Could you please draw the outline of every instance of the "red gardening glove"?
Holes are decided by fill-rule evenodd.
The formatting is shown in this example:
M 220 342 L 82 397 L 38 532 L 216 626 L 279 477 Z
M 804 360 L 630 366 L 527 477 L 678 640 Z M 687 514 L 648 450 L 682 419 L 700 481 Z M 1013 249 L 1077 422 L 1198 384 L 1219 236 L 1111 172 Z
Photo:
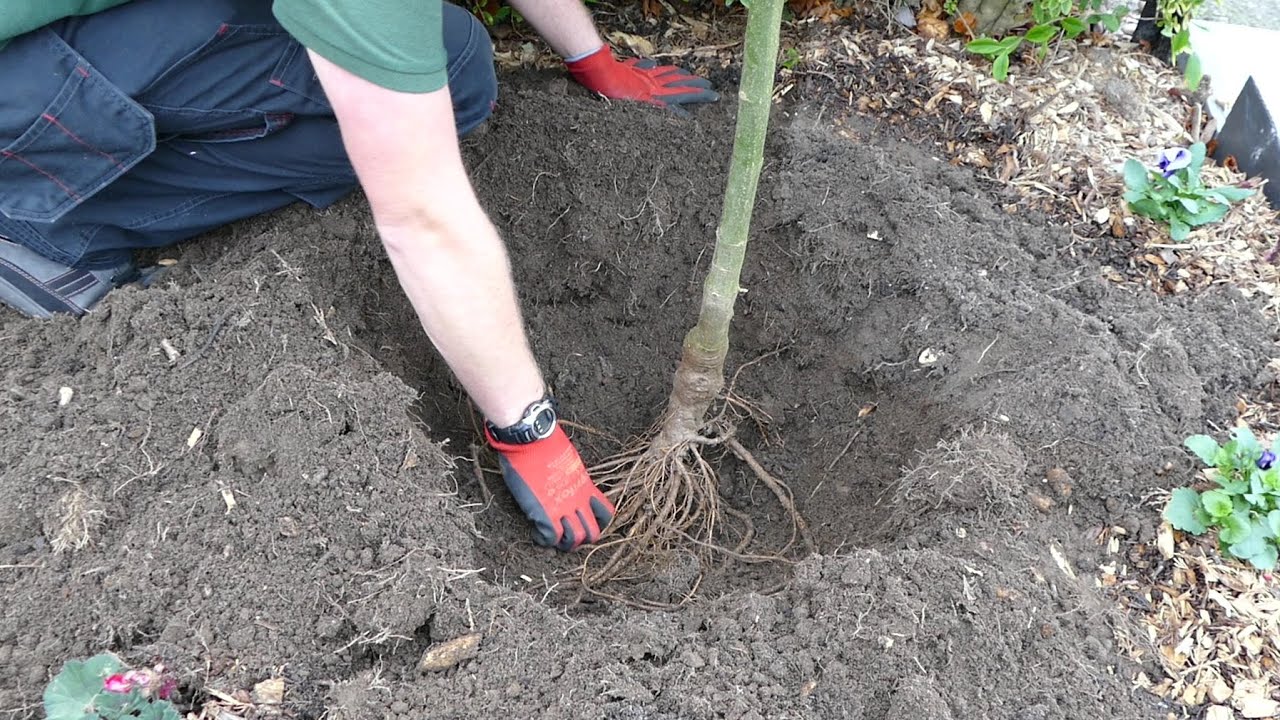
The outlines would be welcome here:
M 551 546 L 567 552 L 586 542 L 595 542 L 614 517 L 615 508 L 591 480 L 578 452 L 561 427 L 557 425 L 550 437 L 527 444 L 510 445 L 499 442 L 486 430 L 486 436 L 490 444 L 498 453 L 503 476 L 508 489 L 534 526 L 534 540 L 541 546 Z
M 679 67 L 668 65 L 659 65 L 651 59 L 617 59 L 607 44 L 588 56 L 565 64 L 575 80 L 587 88 L 608 98 L 622 100 L 637 100 L 660 106 L 679 108 L 684 104 L 713 102 L 720 99 L 708 80 L 694 75 Z

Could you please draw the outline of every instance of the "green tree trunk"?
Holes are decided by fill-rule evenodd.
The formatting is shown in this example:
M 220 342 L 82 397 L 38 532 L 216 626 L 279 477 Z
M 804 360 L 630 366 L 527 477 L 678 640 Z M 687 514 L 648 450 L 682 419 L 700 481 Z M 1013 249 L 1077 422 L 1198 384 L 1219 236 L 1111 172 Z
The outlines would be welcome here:
M 666 415 L 655 445 L 659 448 L 672 448 L 698 434 L 705 422 L 707 411 L 724 386 L 724 369 L 729 346 L 729 330 L 740 288 L 739 284 L 763 160 L 778 56 L 781 18 L 785 0 L 743 0 L 749 12 L 745 40 L 744 63 L 732 156 L 711 266 L 706 277 L 698 321 L 685 338 Z

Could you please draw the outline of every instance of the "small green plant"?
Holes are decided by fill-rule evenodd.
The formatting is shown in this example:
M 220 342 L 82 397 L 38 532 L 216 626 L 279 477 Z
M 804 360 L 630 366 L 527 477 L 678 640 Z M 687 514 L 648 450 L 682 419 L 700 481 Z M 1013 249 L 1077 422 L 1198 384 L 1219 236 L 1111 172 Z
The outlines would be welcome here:
M 1160 15 L 1157 19 L 1157 26 L 1161 29 L 1161 34 L 1170 39 L 1170 60 L 1176 63 L 1179 56 L 1185 53 L 1188 57 L 1184 69 L 1184 79 L 1190 89 L 1196 90 L 1204 77 L 1200 57 L 1191 50 L 1190 35 L 1190 25 L 1194 16 L 1204 4 L 1206 0 L 1161 0 L 1159 7 Z
M 1200 181 L 1200 173 L 1205 157 L 1206 148 L 1204 143 L 1197 143 L 1188 148 L 1172 148 L 1161 151 L 1154 170 L 1131 158 L 1124 164 L 1124 178 L 1127 189 L 1124 198 L 1133 212 L 1169 225 L 1172 239 L 1180 241 L 1187 237 L 1191 228 L 1220 220 L 1228 211 L 1232 203 L 1253 195 L 1253 190 L 1231 186 L 1208 188 Z
M 492 27 L 513 18 L 513 9 L 507 5 L 496 3 L 491 0 L 472 0 L 469 4 L 471 13 L 483 22 L 487 27 Z
M 783 52 L 783 58 L 780 63 L 781 67 L 790 70 L 794 70 L 802 61 L 802 57 L 799 51 L 793 47 L 788 47 Z
M 181 715 L 168 699 L 176 689 L 176 682 L 165 673 L 162 665 L 152 669 L 129 669 L 115 654 L 103 653 L 86 660 L 69 660 L 45 689 L 43 701 L 47 720 L 118 720 L 126 718 L 148 720 L 181 720 Z
M 1189 488 L 1175 489 L 1163 516 L 1174 528 L 1200 536 L 1210 528 L 1217 528 L 1220 550 L 1265 571 L 1272 571 L 1277 563 L 1280 538 L 1280 469 L 1275 462 L 1280 449 L 1280 436 L 1265 450 L 1248 427 L 1237 427 L 1231 432 L 1232 439 L 1221 447 L 1211 436 L 1197 435 L 1186 438 L 1185 446 L 1210 468 L 1209 474 L 1218 487 L 1202 492 Z
M 1048 54 L 1049 46 L 1060 38 L 1074 39 L 1085 33 L 1091 25 L 1100 24 L 1113 33 L 1119 29 L 1122 20 L 1127 13 L 1127 8 L 1122 7 L 1109 11 L 1103 11 L 1104 0 L 1035 0 L 1032 6 L 1032 18 L 1035 24 L 1022 36 L 1011 35 L 999 40 L 983 37 L 972 40 L 966 46 L 967 51 L 990 58 L 993 62 L 992 73 L 997 80 L 1002 82 L 1006 79 L 1012 54 L 1019 49 L 1024 41 L 1035 47 L 1038 58 L 1042 59 Z

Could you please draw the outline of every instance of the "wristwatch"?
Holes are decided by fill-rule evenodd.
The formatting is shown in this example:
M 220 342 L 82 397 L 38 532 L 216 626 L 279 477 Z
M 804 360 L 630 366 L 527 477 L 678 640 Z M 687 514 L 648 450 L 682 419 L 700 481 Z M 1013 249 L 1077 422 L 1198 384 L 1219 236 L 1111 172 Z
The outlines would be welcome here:
M 513 445 L 523 445 L 547 438 L 554 432 L 557 421 L 557 403 L 548 392 L 544 397 L 528 406 L 524 411 L 521 419 L 514 424 L 503 428 L 498 428 L 486 419 L 485 426 L 494 439 L 504 444 Z

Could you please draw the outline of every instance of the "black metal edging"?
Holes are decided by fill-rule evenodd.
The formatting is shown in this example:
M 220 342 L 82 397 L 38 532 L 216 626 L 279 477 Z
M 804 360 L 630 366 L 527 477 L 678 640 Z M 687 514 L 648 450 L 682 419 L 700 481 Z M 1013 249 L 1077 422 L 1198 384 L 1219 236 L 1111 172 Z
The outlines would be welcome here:
M 1234 156 L 1238 168 L 1250 176 L 1259 176 L 1268 180 L 1263 189 L 1265 195 L 1273 207 L 1280 208 L 1280 132 L 1277 128 L 1276 119 L 1268 108 L 1252 76 L 1246 82 L 1217 135 L 1218 144 L 1213 154 L 1214 159 L 1222 163 L 1229 156 Z

